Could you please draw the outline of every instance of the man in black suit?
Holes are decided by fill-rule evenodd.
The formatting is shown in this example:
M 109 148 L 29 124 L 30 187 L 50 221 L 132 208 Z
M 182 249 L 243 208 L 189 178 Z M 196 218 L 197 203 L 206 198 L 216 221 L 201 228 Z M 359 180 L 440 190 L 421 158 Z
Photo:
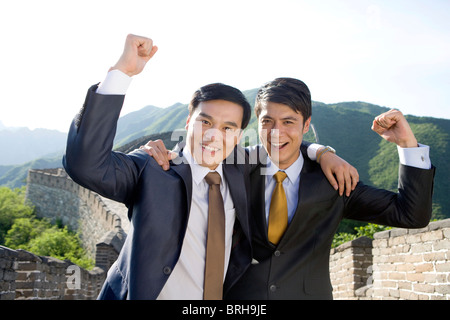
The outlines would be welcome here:
M 329 274 L 329 255 L 332 241 L 341 219 L 346 218 L 398 227 L 419 228 L 427 225 L 431 215 L 434 170 L 428 157 L 429 147 L 418 144 L 403 114 L 397 110 L 391 110 L 379 116 L 374 120 L 372 129 L 387 140 L 397 144 L 400 157 L 399 194 L 378 189 L 359 183 L 350 195 L 348 187 L 345 196 L 332 187 L 318 164 L 327 152 L 335 151 L 328 147 L 320 150 L 317 162 L 311 160 L 300 152 L 303 136 L 308 131 L 311 118 L 311 98 L 308 87 L 301 81 L 289 78 L 279 78 L 263 86 L 258 92 L 255 104 L 255 111 L 258 118 L 259 135 L 263 145 L 247 148 L 251 166 L 250 172 L 250 212 L 253 254 L 251 266 L 226 295 L 226 299 L 332 299 L 332 290 Z M 164 163 L 165 148 L 159 143 L 149 142 L 144 149 Z M 282 181 L 276 182 L 277 176 L 282 176 Z
M 158 49 L 150 39 L 129 34 L 122 56 L 108 74 L 104 82 L 89 89 L 84 106 L 71 125 L 63 164 L 70 177 L 79 184 L 109 198 L 125 203 L 128 207 L 131 220 L 131 228 L 118 258 L 109 271 L 98 299 L 221 299 L 223 294 L 242 274 L 251 262 L 251 253 L 246 184 L 242 166 L 224 161 L 228 156 L 233 156 L 233 151 L 250 119 L 251 108 L 244 96 L 238 89 L 222 84 L 214 84 L 205 86 L 196 91 L 189 106 L 189 114 L 186 125 L 187 133 L 186 146 L 180 151 L 178 161 L 174 161 L 168 171 L 162 170 L 155 160 L 141 150 L 126 154 L 112 151 L 117 122 L 124 100 L 123 88 L 128 86 L 132 76 L 139 74 Z M 219 213 L 220 231 L 208 233 L 208 220 Z M 218 263 L 211 274 L 206 277 L 208 255 L 223 251 L 212 263 Z M 208 204 L 208 196 L 216 189 L 214 201 L 220 202 L 210 214 L 212 206 Z M 209 240 L 218 232 L 224 235 L 215 242 L 219 249 L 211 249 Z M 205 277 L 213 279 L 217 273 L 219 280 L 206 289 Z M 216 181 L 209 177 L 221 178 Z
M 258 146 L 249 153 L 261 154 L 259 163 L 252 168 L 250 175 L 251 194 L 250 199 L 252 242 L 253 255 L 251 265 L 226 296 L 227 299 L 332 299 L 332 288 L 329 275 L 329 256 L 333 237 L 341 220 L 345 218 L 404 228 L 419 228 L 427 225 L 431 216 L 434 170 L 428 157 L 429 147 L 418 144 L 403 114 L 396 109 L 377 116 L 371 128 L 386 140 L 397 144 L 400 157 L 398 193 L 377 189 L 359 182 L 350 195 L 341 197 L 329 184 L 318 164 L 305 157 L 298 151 L 304 134 L 308 131 L 311 118 L 311 98 L 309 90 L 302 81 L 289 78 L 279 78 L 263 86 L 258 92 L 255 104 L 255 110 L 258 117 L 260 138 L 264 148 Z M 274 201 L 280 198 L 278 190 L 284 190 L 283 206 Z M 274 175 L 282 175 L 285 180 L 277 184 Z

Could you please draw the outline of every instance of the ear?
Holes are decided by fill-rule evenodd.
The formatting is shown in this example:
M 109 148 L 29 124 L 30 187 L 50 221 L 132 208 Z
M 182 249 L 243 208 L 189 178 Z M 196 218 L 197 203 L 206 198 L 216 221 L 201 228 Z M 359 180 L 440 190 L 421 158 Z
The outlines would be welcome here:
M 188 115 L 186 122 L 185 129 L 188 130 L 189 123 L 190 119 L 190 115 Z
M 311 117 L 309 117 L 305 122 L 303 128 L 303 134 L 305 134 L 309 131 L 311 119 Z

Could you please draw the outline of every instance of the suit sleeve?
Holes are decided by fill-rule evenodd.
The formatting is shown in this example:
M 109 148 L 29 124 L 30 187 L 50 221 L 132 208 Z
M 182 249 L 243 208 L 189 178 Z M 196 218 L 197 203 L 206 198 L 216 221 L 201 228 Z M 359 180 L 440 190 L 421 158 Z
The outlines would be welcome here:
M 346 218 L 358 220 L 395 227 L 408 228 L 421 228 L 427 226 L 431 218 L 432 210 L 432 198 L 435 169 L 434 167 L 428 170 L 407 166 L 400 164 L 399 171 L 399 184 L 397 193 L 372 187 L 359 183 L 356 188 L 351 194 L 349 198 L 345 198 L 346 204 L 344 216 Z
M 301 153 L 302 153 L 304 157 L 306 157 L 310 158 L 308 154 L 308 148 L 311 144 L 311 143 L 304 140 L 303 140 L 301 145 L 300 147 Z M 312 159 L 310 160 L 314 160 L 316 159 Z
M 118 152 L 113 152 L 113 143 L 116 131 L 117 123 L 124 100 L 124 95 L 101 95 L 96 93 L 97 86 L 92 86 L 89 90 L 83 107 L 72 123 L 68 135 L 66 150 L 63 160 L 64 167 L 69 175 L 75 182 L 108 198 L 128 204 L 131 200 L 134 189 L 137 183 L 140 171 L 148 157 L 138 153 L 128 155 Z

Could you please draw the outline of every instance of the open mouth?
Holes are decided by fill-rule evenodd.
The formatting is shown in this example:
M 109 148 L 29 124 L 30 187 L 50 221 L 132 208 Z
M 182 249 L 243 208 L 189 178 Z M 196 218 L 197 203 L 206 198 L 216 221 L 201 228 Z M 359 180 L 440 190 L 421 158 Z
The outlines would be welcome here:
M 271 144 L 272 148 L 280 150 L 284 148 L 288 143 L 289 142 L 279 143 L 275 143 L 271 142 Z
M 202 150 L 204 152 L 209 152 L 213 154 L 216 152 L 220 151 L 222 149 L 214 147 L 209 145 L 203 144 L 201 144 Z

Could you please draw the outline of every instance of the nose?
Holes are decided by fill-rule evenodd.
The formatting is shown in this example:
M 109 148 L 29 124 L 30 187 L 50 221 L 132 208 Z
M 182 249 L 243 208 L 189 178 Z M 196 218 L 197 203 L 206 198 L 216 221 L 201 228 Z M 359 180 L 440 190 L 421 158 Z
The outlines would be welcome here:
M 275 122 L 273 126 L 270 131 L 270 134 L 272 138 L 279 138 L 282 134 L 282 128 L 278 122 Z
M 215 141 L 220 139 L 222 133 L 221 133 L 219 129 L 213 128 L 209 128 L 211 129 L 206 130 L 203 135 L 205 140 L 210 141 Z

